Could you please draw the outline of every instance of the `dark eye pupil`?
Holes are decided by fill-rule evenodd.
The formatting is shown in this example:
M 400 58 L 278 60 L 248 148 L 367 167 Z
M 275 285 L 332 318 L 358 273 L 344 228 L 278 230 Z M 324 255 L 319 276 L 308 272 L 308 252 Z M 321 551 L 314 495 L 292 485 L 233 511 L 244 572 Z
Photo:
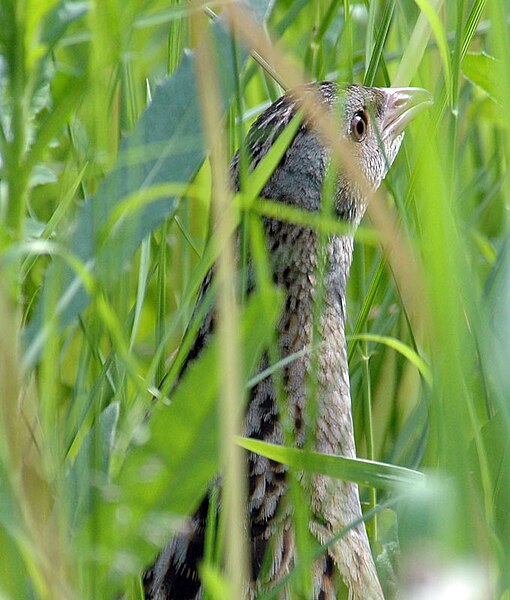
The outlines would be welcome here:
M 351 125 L 352 127 L 351 131 L 353 136 L 355 140 L 359 142 L 363 140 L 366 134 L 367 128 L 367 120 L 366 115 L 364 111 L 360 111 L 354 115 Z

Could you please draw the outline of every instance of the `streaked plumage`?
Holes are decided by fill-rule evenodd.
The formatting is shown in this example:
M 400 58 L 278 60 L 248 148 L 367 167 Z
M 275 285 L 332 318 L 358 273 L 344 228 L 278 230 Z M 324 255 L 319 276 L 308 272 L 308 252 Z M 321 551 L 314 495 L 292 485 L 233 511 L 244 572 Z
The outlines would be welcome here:
M 303 446 L 310 423 L 307 401 L 307 380 L 316 377 L 318 406 L 315 424 L 315 447 L 319 452 L 355 457 L 355 451 L 344 327 L 346 315 L 346 289 L 353 249 L 352 236 L 331 236 L 326 243 L 326 269 L 319 275 L 321 245 L 316 232 L 311 229 L 271 219 L 264 219 L 274 281 L 285 292 L 285 306 L 278 325 L 279 355 L 286 357 L 303 350 L 320 340 L 315 367 L 310 353 L 302 354 L 282 369 L 285 399 L 297 446 Z M 378 187 L 399 150 L 405 125 L 427 100 L 423 90 L 370 88 L 354 85 L 342 89 L 329 81 L 303 88 L 299 94 L 288 93 L 271 105 L 257 120 L 250 130 L 247 142 L 252 169 L 256 166 L 298 110 L 303 94 L 314 94 L 318 102 L 331 111 L 339 102 L 343 102 L 341 130 L 360 169 L 374 189 Z M 248 506 L 252 567 L 251 595 L 270 587 L 290 571 L 294 558 L 294 538 L 291 521 L 292 508 L 287 499 L 286 467 L 255 454 L 248 453 L 249 492 Z M 331 152 L 324 146 L 310 121 L 305 118 L 280 163 L 266 184 L 261 196 L 315 212 L 320 209 L 323 184 Z M 197 565 L 201 561 L 208 505 L 207 497 L 185 529 L 174 538 L 144 578 L 146 598 L 153 600 L 190 600 L 201 596 Z M 351 598 L 362 600 L 381 600 L 383 596 L 363 523 L 354 527 L 313 566 L 314 599 L 336 599 L 337 569 L 349 589 Z M 317 475 L 310 479 L 311 531 L 321 544 L 362 516 L 357 485 Z M 246 435 L 272 443 L 283 443 L 283 432 L 272 380 L 268 377 L 252 389 L 246 414 Z M 367 205 L 357 182 L 341 175 L 338 179 L 334 208 L 339 218 L 357 226 Z M 193 360 L 207 343 L 213 324 L 211 313 L 204 321 L 188 360 Z M 322 311 L 318 320 L 318 332 L 314 332 L 314 304 L 317 299 L 318 276 L 323 278 Z M 238 158 L 237 154 L 230 165 L 234 187 L 238 186 Z M 202 294 L 211 282 L 212 271 L 203 284 Z M 265 356 L 259 370 L 268 365 Z

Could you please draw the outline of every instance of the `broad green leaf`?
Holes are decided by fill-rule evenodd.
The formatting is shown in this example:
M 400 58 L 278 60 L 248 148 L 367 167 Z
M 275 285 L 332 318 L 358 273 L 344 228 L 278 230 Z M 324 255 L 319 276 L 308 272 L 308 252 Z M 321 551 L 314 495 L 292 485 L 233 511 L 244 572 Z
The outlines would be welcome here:
M 77 218 L 69 245 L 72 252 L 107 285 L 114 285 L 121 271 L 128 267 L 134 252 L 144 238 L 176 210 L 178 196 L 163 196 L 143 206 L 137 215 L 130 215 L 130 219 L 120 219 L 113 230 L 105 231 L 104 226 L 119 203 L 137 191 L 167 183 L 189 183 L 205 157 L 198 93 L 196 85 L 194 56 L 190 53 L 184 56 L 181 65 L 173 75 L 157 88 L 152 101 L 133 131 L 122 146 L 117 163 L 103 181 L 95 197 L 87 200 Z M 25 348 L 33 346 L 30 353 L 31 360 L 23 366 L 30 367 L 36 363 L 48 332 L 43 320 L 44 304 L 49 298 L 59 296 L 65 299 L 55 317 L 62 328 L 70 324 L 88 304 L 90 299 L 73 271 L 66 265 L 52 265 L 48 270 L 46 281 L 33 318 L 26 330 L 24 338 Z M 223 94 L 223 100 L 225 107 L 235 89 L 235 70 L 230 36 L 217 24 L 213 26 L 218 64 L 222 65 L 219 87 Z
M 240 437 L 236 440 L 240 446 L 248 450 L 303 471 L 320 474 L 350 481 L 360 484 L 390 490 L 401 490 L 403 486 L 411 486 L 424 481 L 424 475 L 416 471 L 401 467 L 364 459 L 347 458 L 342 456 L 331 455 L 272 444 L 249 438 Z
M 501 67 L 500 63 L 495 58 L 484 53 L 470 53 L 465 56 L 462 65 L 462 69 L 465 76 L 473 83 L 484 91 L 494 100 L 498 100 L 500 93 L 500 87 L 498 83 L 498 71 Z

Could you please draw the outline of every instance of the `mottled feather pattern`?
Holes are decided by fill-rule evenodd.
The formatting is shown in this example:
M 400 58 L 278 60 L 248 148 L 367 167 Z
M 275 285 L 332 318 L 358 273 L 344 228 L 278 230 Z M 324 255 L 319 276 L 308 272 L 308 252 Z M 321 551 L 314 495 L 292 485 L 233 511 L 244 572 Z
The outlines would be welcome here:
M 264 223 L 274 282 L 285 292 L 285 306 L 278 324 L 278 349 L 281 358 L 297 355 L 282 371 L 285 414 L 280 416 L 273 381 L 269 378 L 258 383 L 251 391 L 246 413 L 246 436 L 281 445 L 284 438 L 282 421 L 290 422 L 296 446 L 303 447 L 311 430 L 315 449 L 321 452 L 356 457 L 345 340 L 346 291 L 353 250 L 353 236 L 331 236 L 323 249 L 315 231 L 305 227 L 266 218 Z M 389 101 L 388 91 L 353 85 L 341 89 L 331 82 L 322 82 L 288 93 L 274 103 L 256 120 L 246 137 L 251 170 L 257 165 L 299 109 L 303 96 L 310 93 L 330 111 L 338 99 L 342 98 L 344 112 L 343 135 L 365 175 L 376 189 L 398 151 L 403 135 L 400 130 L 385 139 L 383 149 L 379 149 L 381 137 L 374 129 L 382 130 Z M 340 573 L 353 600 L 384 600 L 372 557 L 364 524 L 350 527 L 363 516 L 356 484 L 315 475 L 302 479 L 309 484 L 311 517 L 310 530 L 322 545 L 341 530 L 351 527 L 343 538 L 333 544 L 313 565 L 313 600 L 333 600 L 336 596 L 336 582 Z M 294 534 L 292 528 L 292 508 L 287 498 L 287 467 L 253 453 L 247 453 L 247 469 L 249 478 L 248 511 L 252 577 L 247 596 L 254 597 L 258 592 L 269 588 L 291 571 L 295 558 Z M 320 209 L 323 183 L 331 156 L 306 116 L 285 153 L 263 189 L 261 196 L 315 212 Z M 189 600 L 202 597 L 197 568 L 202 558 L 204 538 L 209 503 L 206 497 L 199 509 L 181 532 L 176 535 L 143 579 L 146 599 Z M 357 183 L 340 175 L 334 201 L 337 215 L 355 226 L 359 223 L 366 205 Z M 212 311 L 202 323 L 195 343 L 181 371 L 199 355 L 211 334 L 214 323 Z M 368 135 L 361 145 L 352 141 L 351 118 L 360 114 L 366 115 Z M 315 379 L 316 419 L 311 423 L 308 381 Z M 239 184 L 239 153 L 230 164 L 233 186 L 237 191 Z M 213 278 L 213 268 L 203 284 L 199 297 L 200 303 Z M 314 322 L 315 303 L 319 298 L 321 309 L 318 321 Z M 268 367 L 268 357 L 264 356 L 258 372 Z M 367 120 L 369 111 L 377 123 Z

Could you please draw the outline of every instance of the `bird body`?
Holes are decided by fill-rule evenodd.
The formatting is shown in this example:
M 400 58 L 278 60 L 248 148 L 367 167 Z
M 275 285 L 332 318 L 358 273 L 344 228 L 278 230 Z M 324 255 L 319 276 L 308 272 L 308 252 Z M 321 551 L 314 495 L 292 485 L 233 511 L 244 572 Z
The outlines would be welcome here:
M 353 254 L 353 238 L 351 234 L 329 236 L 325 242 L 313 228 L 264 217 L 267 246 L 274 282 L 284 292 L 284 308 L 277 327 L 278 350 L 281 358 L 294 357 L 283 368 L 281 379 L 285 408 L 278 402 L 273 379 L 268 376 L 251 389 L 247 410 L 245 435 L 276 444 L 283 444 L 286 423 L 297 447 L 310 447 L 322 453 L 356 457 L 345 336 L 347 282 Z M 403 135 L 403 126 L 426 101 L 425 91 L 407 88 L 387 89 L 352 86 L 342 89 L 329 81 L 283 96 L 260 116 L 250 130 L 247 141 L 251 169 L 255 168 L 300 108 L 304 96 L 309 93 L 330 112 L 342 101 L 341 129 L 357 164 L 373 189 L 377 188 L 397 154 Z M 383 600 L 383 595 L 364 526 L 357 484 L 314 474 L 305 485 L 310 495 L 310 531 L 322 545 L 345 528 L 347 533 L 314 562 L 312 575 L 314 599 L 328 600 L 336 598 L 338 571 L 354 600 Z M 292 507 L 288 494 L 287 467 L 254 453 L 248 453 L 248 532 L 251 551 L 251 580 L 249 597 L 270 588 L 291 571 L 295 559 L 295 542 L 292 524 Z M 314 212 L 321 211 L 324 181 L 332 155 L 311 121 L 305 117 L 293 140 L 262 191 L 263 197 Z M 207 497 L 184 530 L 176 535 L 145 576 L 144 587 L 147 600 L 189 600 L 202 597 L 197 568 L 202 556 L 209 501 Z M 339 218 L 354 226 L 358 224 L 367 206 L 361 185 L 340 171 L 332 208 Z M 197 357 L 211 332 L 214 317 L 207 315 L 188 360 Z M 239 188 L 239 157 L 236 153 L 231 166 L 233 185 Z M 259 371 L 267 367 L 269 359 L 265 355 Z M 203 287 L 210 285 L 211 272 Z

